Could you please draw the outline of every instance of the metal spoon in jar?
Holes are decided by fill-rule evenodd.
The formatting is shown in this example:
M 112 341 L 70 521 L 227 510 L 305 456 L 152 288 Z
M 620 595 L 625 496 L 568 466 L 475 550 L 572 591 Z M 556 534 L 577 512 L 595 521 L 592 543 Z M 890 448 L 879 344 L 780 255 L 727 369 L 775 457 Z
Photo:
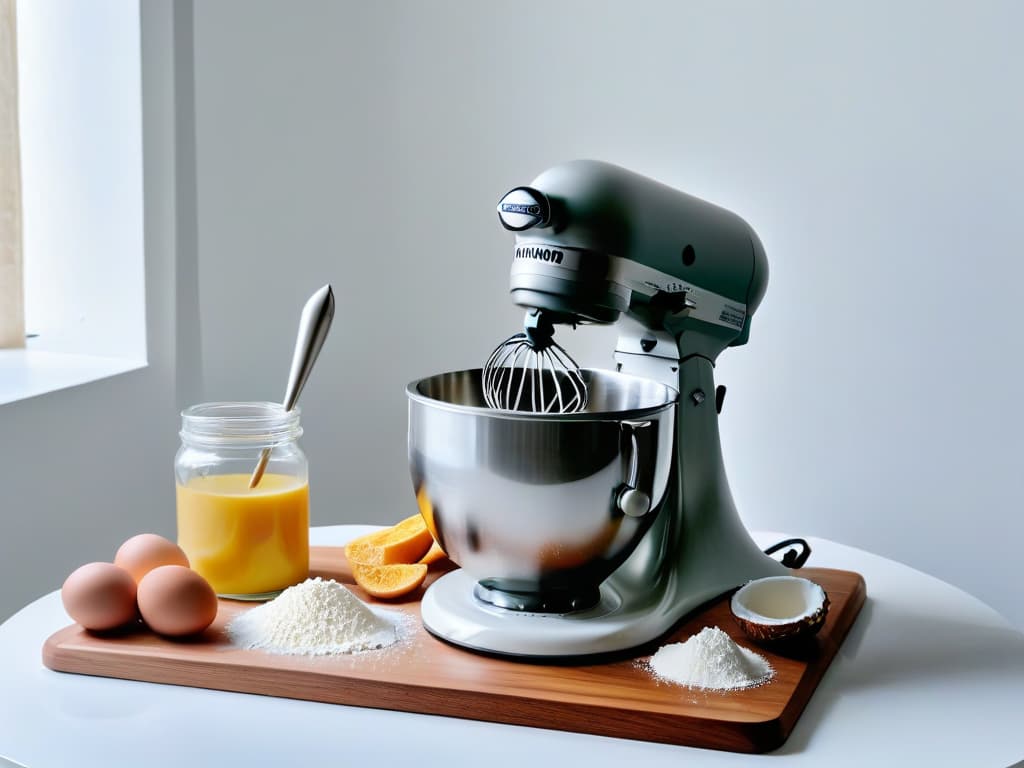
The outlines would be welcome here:
M 302 311 L 286 392 L 283 404 L 286 411 L 292 410 L 296 404 L 327 336 L 334 316 L 335 305 L 332 287 L 328 283 L 313 294 L 306 303 Z M 263 449 L 249 482 L 249 489 L 257 488 L 267 467 L 272 449 L 268 447 Z

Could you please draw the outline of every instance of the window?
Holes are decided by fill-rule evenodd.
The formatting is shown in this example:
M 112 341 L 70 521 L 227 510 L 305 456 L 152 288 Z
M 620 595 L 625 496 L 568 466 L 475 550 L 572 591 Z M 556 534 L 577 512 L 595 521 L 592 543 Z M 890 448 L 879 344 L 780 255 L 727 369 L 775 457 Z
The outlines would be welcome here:
M 0 0 L 0 348 L 24 347 L 24 323 L 22 281 L 22 234 L 21 190 L 16 31 L 14 0 Z
M 91 0 L 86 4 L 61 0 L 28 0 L 17 4 L 17 123 L 20 127 L 22 242 L 21 277 L 24 287 L 24 327 L 29 336 L 25 350 L 0 349 L 0 404 L 146 366 L 145 277 L 144 267 L 140 25 L 139 3 L 120 0 Z M 9 6 L 13 17 L 13 0 L 0 0 L 0 6 Z

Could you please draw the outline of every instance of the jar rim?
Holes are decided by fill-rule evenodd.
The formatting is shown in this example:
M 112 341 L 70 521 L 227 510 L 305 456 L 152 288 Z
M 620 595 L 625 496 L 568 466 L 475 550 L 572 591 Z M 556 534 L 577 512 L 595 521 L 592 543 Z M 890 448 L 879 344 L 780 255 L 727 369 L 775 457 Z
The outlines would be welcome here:
M 263 401 L 242 402 L 218 401 L 192 405 L 181 412 L 181 437 L 183 442 L 226 445 L 270 446 L 296 440 L 303 432 L 300 422 L 301 411 L 297 406 L 287 412 L 282 404 Z

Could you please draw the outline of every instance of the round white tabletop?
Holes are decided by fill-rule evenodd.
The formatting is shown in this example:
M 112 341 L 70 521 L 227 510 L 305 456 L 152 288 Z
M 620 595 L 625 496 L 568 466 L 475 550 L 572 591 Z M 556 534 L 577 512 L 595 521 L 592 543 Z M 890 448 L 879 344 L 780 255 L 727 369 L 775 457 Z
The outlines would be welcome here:
M 41 597 L 0 626 L 0 755 L 31 768 L 64 768 L 68 766 L 168 766 L 398 765 L 462 767 L 580 764 L 599 766 L 744 766 L 783 762 L 787 766 L 1008 766 L 1024 758 L 1024 636 L 986 605 L 960 590 L 899 563 L 827 540 L 812 539 L 812 565 L 853 570 L 864 575 L 869 597 L 855 625 L 784 747 L 768 755 L 752 756 L 450 718 L 342 706 L 52 672 L 40 663 L 41 645 L 49 635 L 69 623 L 56 592 Z M 314 528 L 310 539 L 317 545 L 341 544 L 371 529 L 368 525 Z M 786 536 L 759 532 L 754 538 L 764 547 Z

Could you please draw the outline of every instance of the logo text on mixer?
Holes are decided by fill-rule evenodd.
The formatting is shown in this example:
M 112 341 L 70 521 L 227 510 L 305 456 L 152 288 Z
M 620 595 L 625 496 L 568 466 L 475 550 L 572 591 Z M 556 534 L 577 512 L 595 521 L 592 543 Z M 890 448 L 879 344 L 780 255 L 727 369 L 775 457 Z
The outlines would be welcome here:
M 525 246 L 516 247 L 515 259 L 530 259 L 548 262 L 556 264 L 561 264 L 564 258 L 564 254 L 561 250 L 549 248 Z

